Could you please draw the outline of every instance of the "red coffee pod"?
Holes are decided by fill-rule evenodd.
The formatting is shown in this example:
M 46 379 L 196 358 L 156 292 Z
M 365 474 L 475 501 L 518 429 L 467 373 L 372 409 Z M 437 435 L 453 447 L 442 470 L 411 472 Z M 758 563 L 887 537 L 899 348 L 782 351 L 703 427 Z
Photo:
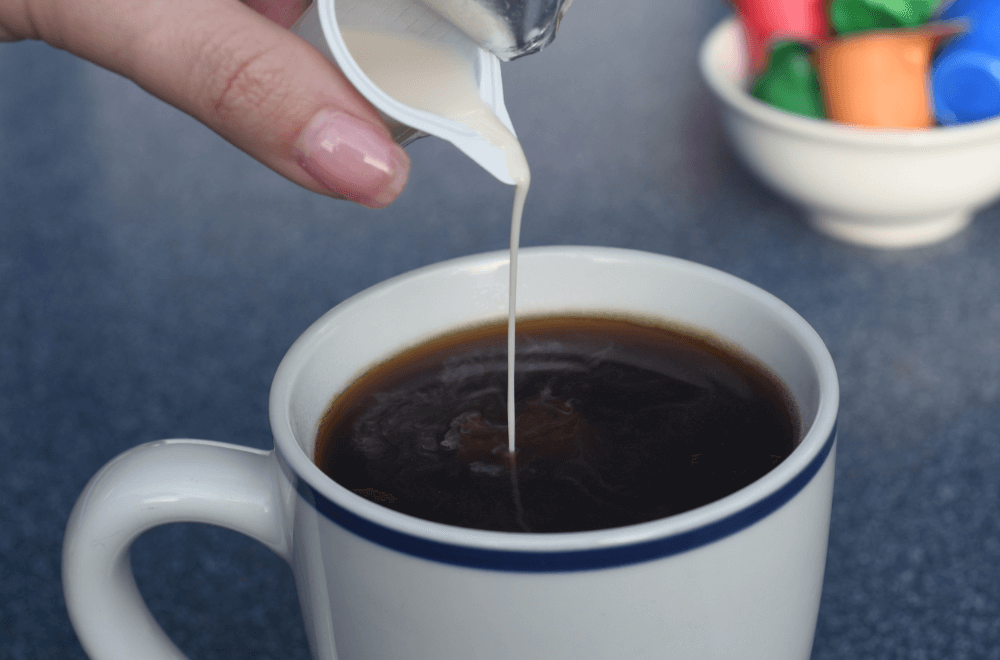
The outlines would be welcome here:
M 751 73 L 756 74 L 761 72 L 765 66 L 769 46 L 773 41 L 786 40 L 809 43 L 827 38 L 831 33 L 829 20 L 826 14 L 824 0 L 733 0 L 744 30 L 750 59 Z

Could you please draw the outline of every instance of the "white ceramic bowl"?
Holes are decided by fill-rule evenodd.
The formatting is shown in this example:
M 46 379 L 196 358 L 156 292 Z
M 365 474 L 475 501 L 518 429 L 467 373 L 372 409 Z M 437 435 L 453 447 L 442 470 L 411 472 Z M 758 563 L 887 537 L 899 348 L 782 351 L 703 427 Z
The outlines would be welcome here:
M 953 127 L 918 130 L 868 129 L 808 118 L 784 112 L 755 99 L 746 91 L 747 59 L 744 38 L 735 17 L 718 24 L 705 39 L 700 52 L 700 69 L 709 87 L 720 100 L 725 127 L 738 154 L 759 177 L 782 194 L 805 208 L 810 222 L 818 231 L 848 242 L 883 248 L 903 248 L 935 243 L 961 231 L 970 221 L 974 212 L 1000 197 L 1000 118 Z

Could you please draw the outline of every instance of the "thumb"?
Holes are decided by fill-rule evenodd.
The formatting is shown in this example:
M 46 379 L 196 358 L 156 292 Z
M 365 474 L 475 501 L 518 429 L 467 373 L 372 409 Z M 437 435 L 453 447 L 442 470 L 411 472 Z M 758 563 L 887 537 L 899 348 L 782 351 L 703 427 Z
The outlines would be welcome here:
M 35 0 L 45 10 L 33 11 L 32 20 L 39 37 L 130 78 L 148 91 L 193 116 L 261 162 L 295 182 L 314 191 L 351 200 L 370 207 L 382 207 L 394 200 L 406 184 L 410 158 L 396 143 L 372 106 L 353 88 L 336 67 L 302 39 L 236 0 L 174 0 L 154 3 L 143 0 Z

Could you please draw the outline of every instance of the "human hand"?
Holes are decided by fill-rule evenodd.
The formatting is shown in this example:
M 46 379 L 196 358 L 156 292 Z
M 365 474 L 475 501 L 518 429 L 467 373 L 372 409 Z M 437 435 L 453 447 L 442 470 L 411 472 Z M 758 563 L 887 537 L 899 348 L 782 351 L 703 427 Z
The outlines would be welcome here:
M 0 0 L 0 41 L 38 38 L 128 77 L 154 95 L 198 119 L 239 148 L 292 181 L 313 191 L 376 208 L 390 204 L 406 185 L 410 158 L 395 142 L 374 108 L 355 90 L 336 67 L 302 39 L 286 30 L 310 3 L 305 0 Z

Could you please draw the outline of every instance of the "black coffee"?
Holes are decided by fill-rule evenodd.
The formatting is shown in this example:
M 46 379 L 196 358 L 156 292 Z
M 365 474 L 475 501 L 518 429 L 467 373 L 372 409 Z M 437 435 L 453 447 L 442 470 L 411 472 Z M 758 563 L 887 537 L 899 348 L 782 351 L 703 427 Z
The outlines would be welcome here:
M 569 532 L 623 526 L 679 513 L 724 497 L 761 477 L 788 456 L 800 438 L 798 411 L 782 383 L 757 361 L 712 341 L 672 329 L 620 319 L 559 317 L 518 320 L 516 383 L 516 456 L 509 456 L 506 417 L 506 323 L 448 335 L 408 351 L 370 371 L 333 402 L 318 433 L 316 462 L 334 481 L 383 506 L 424 519 L 470 528 L 532 532 Z

